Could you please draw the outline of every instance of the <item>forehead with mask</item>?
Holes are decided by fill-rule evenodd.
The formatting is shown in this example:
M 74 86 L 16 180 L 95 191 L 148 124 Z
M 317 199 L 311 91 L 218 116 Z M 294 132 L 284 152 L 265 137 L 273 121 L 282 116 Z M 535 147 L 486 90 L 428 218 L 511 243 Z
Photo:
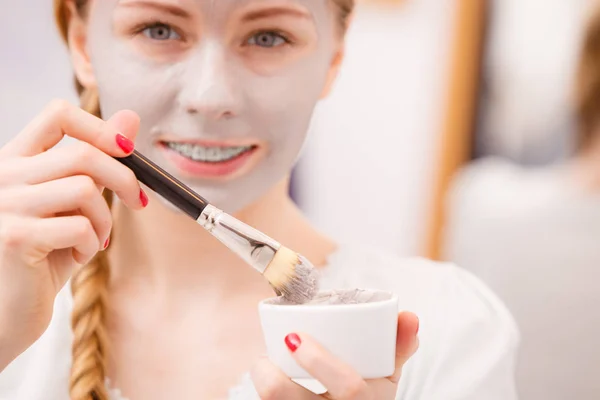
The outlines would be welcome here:
M 83 86 L 97 88 L 101 112 L 105 118 L 122 109 L 129 109 L 139 113 L 141 126 L 136 143 L 138 149 L 225 211 L 235 212 L 250 204 L 288 175 L 303 145 L 315 104 L 327 91 L 335 75 L 340 58 L 341 37 L 338 8 L 330 0 L 101 0 L 86 4 L 86 22 L 80 21 L 76 41 L 81 43 L 79 54 L 74 52 L 76 75 Z

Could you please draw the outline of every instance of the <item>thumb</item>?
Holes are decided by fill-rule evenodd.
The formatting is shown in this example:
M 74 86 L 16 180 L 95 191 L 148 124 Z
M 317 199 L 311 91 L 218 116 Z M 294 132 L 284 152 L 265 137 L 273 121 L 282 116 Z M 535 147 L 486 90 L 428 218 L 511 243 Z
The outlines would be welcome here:
M 418 341 L 419 319 L 415 314 L 408 312 L 401 312 L 398 316 L 398 321 L 396 345 L 396 367 L 393 375 L 388 379 L 397 384 L 400 378 L 403 366 L 418 349 Z

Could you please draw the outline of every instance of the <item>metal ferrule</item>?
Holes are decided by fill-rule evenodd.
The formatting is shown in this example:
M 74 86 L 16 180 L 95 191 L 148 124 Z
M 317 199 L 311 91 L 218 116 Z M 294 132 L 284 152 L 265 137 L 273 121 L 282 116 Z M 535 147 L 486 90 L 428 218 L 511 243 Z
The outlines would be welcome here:
M 233 217 L 219 209 L 209 204 L 205 208 L 196 221 L 231 250 L 260 272 L 263 273 L 274 257 L 281 245 L 276 241 L 259 231 Z

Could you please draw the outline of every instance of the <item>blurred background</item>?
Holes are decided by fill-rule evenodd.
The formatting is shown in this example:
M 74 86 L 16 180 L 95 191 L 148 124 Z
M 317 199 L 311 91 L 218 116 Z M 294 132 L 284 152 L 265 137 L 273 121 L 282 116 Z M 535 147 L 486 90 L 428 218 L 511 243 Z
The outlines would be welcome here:
M 310 137 L 293 178 L 292 196 L 315 224 L 338 241 L 374 244 L 402 256 L 424 256 L 455 263 L 479 276 L 505 301 L 522 331 L 522 349 L 516 372 L 522 399 L 600 399 L 600 381 L 594 376 L 600 365 L 600 351 L 595 339 L 600 336 L 600 312 L 594 308 L 600 304 L 600 199 L 600 147 L 593 136 L 599 129 L 588 129 L 591 140 L 582 141 L 579 97 L 575 91 L 585 34 L 594 30 L 590 22 L 599 2 L 592 0 L 361 0 L 348 36 L 346 61 L 331 97 L 317 106 Z M 34 0 L 26 2 L 0 2 L 0 52 L 2 59 L 0 66 L 0 145 L 11 139 L 52 98 L 61 97 L 76 102 L 69 59 L 54 29 L 51 0 Z M 589 107 L 585 108 L 588 119 L 594 120 L 594 78 L 584 79 Z M 590 40 L 589 51 L 600 50 L 600 35 Z M 600 71 L 600 60 L 588 72 Z

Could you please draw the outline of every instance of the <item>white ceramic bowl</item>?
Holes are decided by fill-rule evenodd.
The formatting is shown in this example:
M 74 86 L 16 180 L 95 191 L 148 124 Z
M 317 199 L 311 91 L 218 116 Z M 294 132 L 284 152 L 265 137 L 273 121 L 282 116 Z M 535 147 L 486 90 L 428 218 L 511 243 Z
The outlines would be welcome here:
M 329 351 L 351 366 L 365 379 L 371 379 L 387 377 L 393 374 L 395 367 L 395 353 L 397 329 L 398 299 L 393 293 L 366 289 L 351 289 L 347 290 L 325 291 L 320 293 L 317 299 L 324 299 L 330 296 L 349 296 L 365 302 L 354 304 L 314 304 L 292 305 L 283 303 L 281 298 L 265 299 L 259 303 L 259 312 L 268 355 L 271 361 L 276 365 L 289 377 L 296 380 L 311 379 L 310 375 L 294 361 L 284 341 L 287 334 L 294 333 L 306 333 L 314 338 Z

